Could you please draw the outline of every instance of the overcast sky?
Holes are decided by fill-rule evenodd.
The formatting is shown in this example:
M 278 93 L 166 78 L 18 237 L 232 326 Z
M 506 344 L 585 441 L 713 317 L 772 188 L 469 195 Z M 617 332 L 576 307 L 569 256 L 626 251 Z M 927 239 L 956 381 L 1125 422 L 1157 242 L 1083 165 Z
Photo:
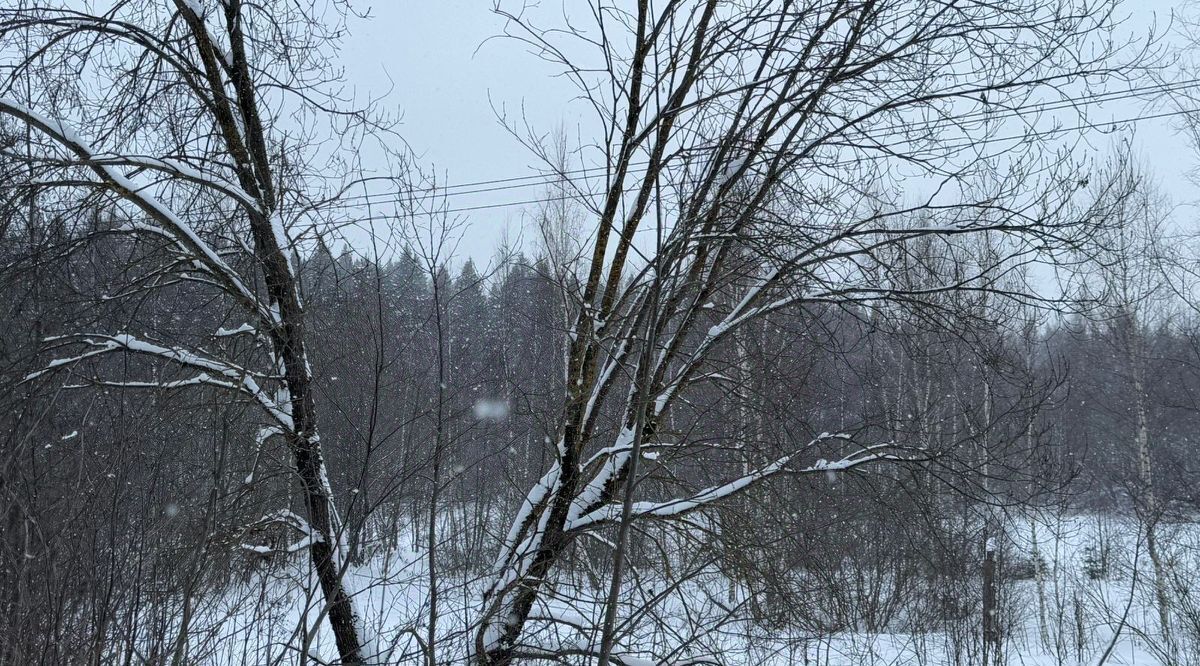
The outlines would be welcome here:
M 492 0 L 385 0 L 372 5 L 372 20 L 354 23 L 344 53 L 348 79 L 359 95 L 385 96 L 386 104 L 403 112 L 401 132 L 426 166 L 435 169 L 443 181 L 453 184 L 523 176 L 533 173 L 537 160 L 503 128 L 496 114 L 500 110 L 515 118 L 522 116 L 539 131 L 550 132 L 562 125 L 571 134 L 587 130 L 571 101 L 576 91 L 551 68 L 512 40 L 498 39 L 504 21 L 491 12 Z M 1199 161 L 1171 119 L 1141 121 L 1132 135 L 1137 154 L 1175 204 L 1187 204 L 1200 198 L 1200 191 L 1186 175 Z M 524 207 L 516 206 L 462 213 L 471 223 L 460 247 L 460 258 L 489 259 L 506 224 L 514 235 L 522 229 Z M 1162 30 L 1184 3 L 1169 0 L 1127 1 L 1123 9 L 1130 17 L 1128 29 L 1142 33 L 1154 22 Z M 455 208 L 536 199 L 540 192 L 536 186 L 453 197 L 449 205 Z M 1092 120 L 1122 119 L 1147 113 L 1139 102 L 1117 102 L 1092 111 Z M 1176 210 L 1177 221 L 1190 223 L 1195 212 L 1185 207 Z M 1112 144 L 1109 137 L 1097 137 L 1092 149 L 1102 151 Z

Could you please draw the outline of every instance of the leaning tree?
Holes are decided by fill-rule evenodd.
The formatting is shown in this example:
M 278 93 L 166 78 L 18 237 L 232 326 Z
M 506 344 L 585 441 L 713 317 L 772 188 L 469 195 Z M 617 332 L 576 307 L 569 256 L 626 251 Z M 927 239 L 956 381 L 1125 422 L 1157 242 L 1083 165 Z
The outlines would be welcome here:
M 574 80 L 597 137 L 578 151 L 599 176 L 558 171 L 589 215 L 587 245 L 577 279 L 563 281 L 573 307 L 557 434 L 550 443 L 553 462 L 524 498 L 499 549 L 470 648 L 480 664 L 578 654 L 624 662 L 617 645 L 616 610 L 625 560 L 635 537 L 671 522 L 702 530 L 705 510 L 773 476 L 836 473 L 892 460 L 914 465 L 930 459 L 921 442 L 863 441 L 817 429 L 729 478 L 703 474 L 748 443 L 697 426 L 693 398 L 705 387 L 720 386 L 736 397 L 738 370 L 727 361 L 740 331 L 772 314 L 821 306 L 879 312 L 922 308 L 933 322 L 946 293 L 993 292 L 1003 297 L 1045 302 L 1033 286 L 1013 278 L 1028 264 L 1057 262 L 1085 245 L 1105 220 L 1101 208 L 1084 204 L 1078 166 L 1061 150 L 1064 122 L 1048 133 L 1036 120 L 1038 110 L 1066 106 L 1085 113 L 1084 99 L 1096 85 L 1123 79 L 1144 61 L 1144 51 L 1120 64 L 1115 59 L 1113 3 L 1101 1 L 1013 0 L 982 2 L 883 0 L 663 0 L 631 3 L 596 1 L 551 18 L 528 6 L 496 8 L 508 20 L 506 32 Z M 576 542 L 595 535 L 613 548 L 612 577 L 600 630 L 567 646 L 546 641 L 545 603 Z M 919 282 L 903 276 L 904 256 L 921 265 L 930 256 L 958 268 Z M 542 154 L 551 173 L 558 161 L 549 147 Z M 540 151 L 540 136 L 526 141 Z
M 0 108 L 10 135 L 5 157 L 19 166 L 20 177 L 8 182 L 7 196 L 71 220 L 72 211 L 100 210 L 104 223 L 76 230 L 76 248 L 99 236 L 119 236 L 143 248 L 139 269 L 125 272 L 131 281 L 107 297 L 132 301 L 182 288 L 201 290 L 219 305 L 190 334 L 161 339 L 147 322 L 133 316 L 121 330 L 68 330 L 47 342 L 57 356 L 29 381 L 70 374 L 72 386 L 120 386 L 123 390 L 203 388 L 229 394 L 257 408 L 261 425 L 257 442 L 278 438 L 286 444 L 308 514 L 304 519 L 280 506 L 287 523 L 308 535 L 293 546 L 308 548 L 343 664 L 364 663 L 372 645 L 344 580 L 347 567 L 346 536 L 335 506 L 317 426 L 298 263 L 306 243 L 339 213 L 338 199 L 361 173 L 357 153 L 366 138 L 391 137 L 389 126 L 371 107 L 341 96 L 340 73 L 333 58 L 351 13 L 347 3 L 120 0 L 95 7 L 69 2 L 8 3 L 0 12 L 0 50 L 3 61 Z M 128 360 L 130 372 L 106 376 L 103 359 L 120 355 Z M 381 164 L 400 154 L 381 144 Z

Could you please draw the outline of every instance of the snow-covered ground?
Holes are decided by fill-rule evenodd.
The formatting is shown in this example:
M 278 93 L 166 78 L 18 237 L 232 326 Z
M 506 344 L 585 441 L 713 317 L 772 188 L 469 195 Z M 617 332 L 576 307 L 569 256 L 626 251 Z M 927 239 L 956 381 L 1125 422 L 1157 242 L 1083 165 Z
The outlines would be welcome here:
M 1162 524 L 1158 529 L 1172 606 L 1171 631 L 1174 648 L 1164 638 L 1155 594 L 1154 575 L 1143 532 L 1133 520 L 1099 515 L 1044 515 L 1012 522 L 1003 554 L 1010 573 L 1024 565 L 1025 575 L 1002 583 L 1001 612 L 1005 636 L 1004 663 L 1037 666 L 1088 664 L 1198 664 L 1196 611 L 1200 598 L 1187 587 L 1200 567 L 1200 525 L 1193 523 Z M 714 570 L 691 577 L 670 595 L 662 575 L 633 575 L 624 598 L 629 610 L 658 595 L 651 612 L 632 623 L 621 647 L 625 664 L 685 663 L 708 656 L 723 664 L 843 666 L 882 666 L 890 664 L 965 665 L 981 663 L 978 616 L 940 630 L 912 631 L 901 621 L 889 632 L 844 631 L 825 635 L 802 627 L 765 627 L 743 619 L 731 619 L 729 608 L 745 608 L 743 593 Z M 301 556 L 252 571 L 220 592 L 205 595 L 192 626 L 189 662 L 224 666 L 238 664 L 299 664 L 306 653 L 309 663 L 334 662 L 337 653 L 332 636 L 319 617 L 320 601 Z M 427 633 L 428 582 L 424 556 L 408 547 L 378 553 L 350 576 L 360 610 L 376 633 L 383 664 L 421 663 L 420 641 Z M 536 610 L 527 639 L 531 645 L 579 651 L 599 644 L 602 586 L 561 581 Z M 471 621 L 486 575 L 457 571 L 443 573 L 439 602 L 437 661 L 460 664 L 466 659 Z M 1040 557 L 1041 576 L 1033 575 Z

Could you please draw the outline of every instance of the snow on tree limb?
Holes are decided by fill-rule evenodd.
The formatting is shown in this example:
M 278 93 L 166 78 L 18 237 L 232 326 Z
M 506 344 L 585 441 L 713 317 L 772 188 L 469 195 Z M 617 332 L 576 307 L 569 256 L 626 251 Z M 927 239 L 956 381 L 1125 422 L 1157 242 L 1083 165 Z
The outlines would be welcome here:
M 788 466 L 800 453 L 784 456 L 765 466 L 721 485 L 706 488 L 687 497 L 658 502 L 634 502 L 632 517 L 637 518 L 670 518 L 703 509 L 719 501 L 730 497 L 765 479 L 786 472 L 797 474 L 823 473 L 843 471 L 871 462 L 882 460 L 900 460 L 898 456 L 882 453 L 892 445 L 884 444 L 864 448 L 838 460 L 831 462 L 821 459 L 804 468 L 789 470 Z M 620 519 L 620 504 L 606 504 L 568 522 L 567 530 L 578 530 L 600 523 L 609 522 Z M 828 435 L 811 440 L 802 451 L 815 446 L 824 441 L 837 440 L 851 441 L 847 435 Z
M 163 227 L 155 232 L 168 236 L 184 249 L 250 310 L 272 322 L 269 312 L 233 268 L 229 266 L 211 246 L 196 234 L 195 230 L 164 203 L 127 177 L 109 163 L 94 160 L 100 153 L 64 123 L 43 115 L 15 100 L 0 97 L 0 112 L 18 119 L 48 136 L 88 165 L 104 182 L 124 199 L 134 204 Z
M 189 379 L 176 382 L 115 381 L 102 381 L 108 385 L 141 388 L 173 388 L 189 385 L 204 384 L 230 388 L 250 397 L 284 428 L 291 430 L 293 425 L 288 402 L 275 400 L 260 386 L 251 372 L 239 366 L 176 347 L 166 347 L 139 339 L 131 335 L 122 333 L 114 335 L 92 334 L 74 336 L 79 342 L 92 348 L 75 355 L 52 360 L 42 369 L 28 374 L 23 381 L 31 381 L 63 367 L 102 355 L 119 352 L 141 354 L 169 361 L 181 366 L 202 370 L 201 374 Z M 213 373 L 224 379 L 216 378 L 206 373 Z
M 500 597 L 512 585 L 519 582 L 527 573 L 533 557 L 541 547 L 551 513 L 548 504 L 554 500 L 561 490 L 560 479 L 560 469 L 556 463 L 551 470 L 535 488 L 522 506 L 522 512 L 514 522 L 510 535 L 511 540 L 501 549 L 492 581 L 485 593 L 485 598 Z M 539 508 L 541 513 L 534 513 Z
M 202 171 L 181 160 L 170 158 L 158 158 L 142 155 L 97 154 L 87 158 L 82 157 L 67 166 L 85 166 L 93 169 L 105 167 L 127 167 L 154 171 L 207 188 L 227 196 L 234 200 L 240 205 L 250 210 L 259 211 L 261 206 L 250 194 L 240 187 L 216 175 Z
M 242 549 L 261 555 L 268 555 L 279 552 L 291 554 L 325 541 L 324 535 L 313 529 L 305 519 L 289 509 L 282 509 L 273 513 L 264 515 L 258 520 L 243 527 L 241 533 L 277 524 L 286 526 L 300 533 L 302 538 L 281 548 L 274 548 L 267 546 L 248 544 L 244 543 L 240 544 Z

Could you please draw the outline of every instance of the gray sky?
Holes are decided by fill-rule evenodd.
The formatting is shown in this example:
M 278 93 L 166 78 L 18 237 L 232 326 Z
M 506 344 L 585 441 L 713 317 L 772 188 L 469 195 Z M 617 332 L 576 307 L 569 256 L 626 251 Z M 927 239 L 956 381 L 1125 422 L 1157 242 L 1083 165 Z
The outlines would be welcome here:
M 510 39 L 489 39 L 500 34 L 504 22 L 491 12 L 492 0 L 386 0 L 372 6 L 373 20 L 354 23 L 344 53 L 348 79 L 359 95 L 385 96 L 385 103 L 403 112 L 402 133 L 424 164 L 436 170 L 441 181 L 452 184 L 530 175 L 537 159 L 502 127 L 496 111 L 527 120 L 538 131 L 551 132 L 561 125 L 572 135 L 582 131 L 579 107 L 571 104 L 575 91 L 566 80 L 552 76 L 556 71 Z M 1132 135 L 1136 154 L 1176 205 L 1200 200 L 1200 191 L 1186 175 L 1199 161 L 1171 119 L 1141 121 Z M 492 255 L 505 225 L 514 235 L 522 230 L 524 206 L 463 212 L 469 224 L 459 249 L 460 259 L 469 256 L 484 263 Z M 1130 17 L 1128 29 L 1142 33 L 1155 21 L 1161 31 L 1180 2 L 1172 0 L 1150 0 L 1143 2 L 1127 1 L 1123 9 Z M 449 205 L 454 208 L 535 199 L 541 192 L 536 186 L 453 197 Z M 1146 112 L 1139 102 L 1117 102 L 1092 110 L 1092 120 L 1124 119 Z M 1112 138 L 1098 136 L 1091 149 L 1099 155 L 1111 145 Z M 1177 222 L 1190 224 L 1195 211 L 1183 206 L 1176 211 Z M 533 239 L 526 231 L 526 244 Z
M 503 21 L 490 11 L 491 0 L 440 0 L 436 2 L 393 0 L 372 7 L 373 20 L 353 25 L 353 36 L 346 45 L 347 76 L 361 94 L 381 95 L 391 89 L 385 101 L 399 110 L 403 117 L 400 131 L 426 167 L 432 168 L 444 184 L 466 183 L 534 174 L 537 159 L 503 127 L 496 113 L 503 111 L 515 117 L 525 116 L 531 125 L 548 132 L 564 124 L 577 125 L 579 120 L 564 112 L 575 90 L 553 74 L 555 70 L 510 40 L 494 39 L 503 29 Z M 491 257 L 506 224 L 514 235 L 521 231 L 523 207 L 515 206 L 462 213 L 471 224 L 460 245 L 460 254 L 485 262 Z M 451 197 L 449 205 L 455 208 L 534 199 L 542 192 L 538 186 Z

